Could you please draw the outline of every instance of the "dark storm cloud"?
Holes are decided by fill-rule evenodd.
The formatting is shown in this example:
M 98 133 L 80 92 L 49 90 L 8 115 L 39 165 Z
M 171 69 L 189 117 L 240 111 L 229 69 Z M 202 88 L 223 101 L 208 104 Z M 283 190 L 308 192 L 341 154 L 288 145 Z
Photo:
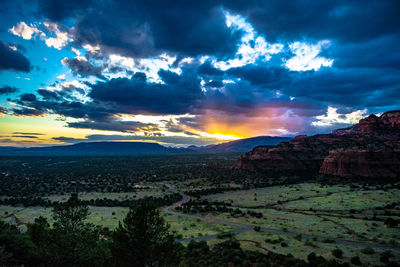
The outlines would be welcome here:
M 65 64 L 69 65 L 71 69 L 73 74 L 83 76 L 81 77 L 92 76 L 90 75 L 96 76 L 100 78 L 104 78 L 104 77 L 101 73 L 103 68 L 94 66 L 93 64 L 86 60 L 81 59 L 77 58 L 74 58 L 70 59 L 66 58 L 61 61 Z
M 281 88 L 283 92 L 292 96 L 304 98 L 311 102 L 323 102 L 328 104 L 352 106 L 361 108 L 370 106 L 366 101 L 369 97 L 373 96 L 378 92 L 383 95 L 387 96 L 390 91 L 397 91 L 396 96 L 400 98 L 400 71 L 396 70 L 389 71 L 378 69 L 360 68 L 362 69 L 324 69 L 317 72 L 313 71 L 299 73 L 292 78 L 291 84 Z M 386 104 L 399 104 L 398 98 L 388 98 Z M 375 101 L 372 105 L 380 105 L 379 101 Z
M 3 115 L 7 114 L 7 109 L 3 107 L 0 106 L 0 116 L 5 116 Z
M 127 122 L 119 121 L 116 115 L 121 113 L 136 114 L 184 114 L 192 111 L 201 105 L 204 95 L 200 87 L 200 82 L 196 74 L 193 70 L 186 70 L 180 75 L 169 71 L 161 70 L 159 74 L 164 84 L 149 82 L 143 73 L 136 73 L 131 79 L 125 78 L 114 79 L 107 81 L 100 81 L 91 86 L 90 96 L 92 100 L 85 103 L 75 100 L 71 95 L 74 91 L 63 90 L 62 93 L 49 91 L 41 88 L 37 91 L 41 98 L 29 93 L 23 94 L 17 99 L 12 101 L 18 104 L 21 107 L 13 110 L 15 115 L 36 116 L 40 114 L 51 113 L 67 117 L 86 119 L 85 121 L 69 123 L 68 127 L 95 129 L 101 130 L 134 131 L 140 130 L 145 131 L 156 131 L 156 125 L 150 124 L 142 124 L 134 122 Z
M 268 64 L 251 65 L 243 66 L 245 67 L 232 68 L 227 71 L 227 74 L 231 75 L 238 78 L 249 81 L 253 85 L 261 86 L 272 89 L 279 89 L 283 87 L 291 80 L 291 76 L 295 76 L 295 72 L 291 72 L 287 69 L 280 66 L 271 66 L 267 63 Z
M 4 86 L 0 88 L 0 95 L 2 95 L 11 94 L 19 91 L 19 89 L 15 87 L 8 86 Z
M 94 45 L 98 44 L 107 52 L 137 57 L 145 57 L 158 54 L 164 51 L 172 53 L 187 55 L 216 54 L 223 56 L 236 51 L 236 44 L 240 36 L 239 32 L 234 33 L 226 26 L 220 3 L 211 0 L 203 1 L 157 1 L 153 0 L 119 1 L 93 1 L 90 5 L 88 1 L 68 1 L 52 0 L 50 1 L 40 1 L 39 10 L 48 18 L 55 21 L 61 21 L 74 17 L 76 21 L 73 32 L 76 43 Z
M 219 76 L 224 74 L 224 72 L 223 71 L 216 68 L 212 66 L 210 61 L 206 61 L 206 62 L 200 65 L 198 69 L 198 73 L 204 75 L 214 76 L 215 75 Z
M 226 84 L 224 90 L 208 91 L 206 104 L 219 109 L 225 109 L 230 112 L 246 111 L 251 112 L 255 107 L 280 105 L 293 109 L 298 100 L 307 104 L 310 110 L 321 111 L 320 107 L 335 106 L 350 106 L 361 109 L 376 106 L 394 106 L 399 105 L 400 89 L 400 72 L 397 65 L 393 63 L 392 57 L 397 58 L 398 54 L 397 50 L 392 50 L 391 56 L 382 57 L 378 56 L 384 53 L 380 50 L 372 50 L 365 54 L 363 60 L 371 63 L 363 66 L 358 65 L 350 59 L 347 53 L 339 54 L 344 51 L 337 52 L 337 60 L 342 63 L 337 68 L 334 63 L 333 68 L 323 68 L 317 71 L 294 72 L 282 67 L 272 66 L 266 63 L 235 68 L 231 68 L 219 76 L 212 76 L 216 79 L 228 78 L 241 79 L 234 84 Z M 297 101 L 285 101 L 294 96 Z M 307 109 L 306 104 L 301 109 Z M 376 66 L 371 62 L 375 60 Z
M 177 119 L 179 125 L 185 125 L 191 128 L 196 129 L 201 129 L 202 126 L 201 125 L 196 117 L 182 117 Z
M 37 136 L 29 135 L 12 135 L 13 138 L 24 138 L 35 139 L 39 138 Z
M 400 35 L 390 35 L 363 42 L 363 43 L 334 44 L 332 48 L 325 50 L 327 57 L 335 58 L 334 66 L 338 68 L 360 68 L 385 69 L 388 71 L 391 69 L 396 69 L 399 67 L 400 57 L 400 51 L 399 47 L 400 39 Z
M 54 99 L 56 100 L 60 99 L 60 96 L 55 92 L 44 89 L 40 89 L 36 91 L 39 92 L 37 93 L 43 97 L 43 99 L 48 100 Z
M 108 54 L 117 54 L 134 57 L 138 59 L 157 56 L 164 52 L 177 57 L 173 66 L 182 68 L 181 75 L 164 69 L 158 73 L 162 83 L 151 82 L 144 72 L 136 72 L 129 78 L 103 79 L 101 67 L 97 67 L 90 62 L 74 58 L 65 60 L 75 75 L 100 77 L 104 80 L 88 85 L 85 90 L 71 86 L 55 92 L 39 88 L 36 94 L 25 94 L 13 102 L 20 106 L 11 110 L 15 115 L 34 116 L 50 113 L 84 120 L 79 122 L 69 123 L 69 127 L 127 132 L 144 131 L 155 131 L 133 122 L 121 122 L 117 114 L 193 114 L 197 117 L 177 119 L 179 124 L 172 123 L 165 125 L 170 132 L 185 132 L 187 128 L 206 130 L 199 118 L 210 117 L 217 113 L 246 120 L 258 115 L 257 110 L 268 108 L 278 113 L 289 113 L 304 118 L 309 125 L 313 116 L 324 114 L 328 106 L 338 107 L 343 113 L 365 108 L 380 112 L 400 106 L 400 51 L 399 2 L 374 0 L 362 1 L 329 0 L 321 1 L 302 0 L 298 1 L 263 0 L 237 1 L 140 1 L 82 1 L 44 0 L 39 2 L 39 10 L 48 20 L 56 21 L 67 27 L 74 40 L 74 47 L 85 44 L 100 45 L 101 52 L 86 55 L 89 60 L 96 59 L 104 60 Z M 256 59 L 255 63 L 222 71 L 213 66 L 212 61 L 232 59 L 238 46 L 240 31 L 234 31 L 226 26 L 223 10 L 242 15 L 268 41 L 278 41 L 284 45 L 283 52 L 272 56 L 271 60 Z M 318 56 L 333 59 L 333 67 L 323 67 L 317 71 L 292 71 L 285 67 L 284 61 L 295 56 L 288 45 L 296 41 L 313 44 L 325 39 L 330 40 L 331 46 L 324 49 Z M 109 72 L 123 72 L 123 66 L 113 66 Z M 8 49 L 26 59 L 23 55 L 0 43 L 0 49 Z M 85 102 L 76 97 L 76 92 L 91 99 Z M 199 55 L 209 55 L 210 59 L 201 64 Z M 181 60 L 188 56 L 194 57 L 190 63 Z M 0 69 L 4 69 L 3 62 L 0 57 Z M 29 71 L 29 60 L 28 64 L 24 71 Z M 72 20 L 75 27 L 69 27 Z M 204 86 L 202 91 L 201 80 Z
M 123 78 L 113 79 L 106 82 L 99 82 L 93 86 L 90 95 L 94 102 L 103 103 L 113 107 L 121 113 L 144 114 L 182 114 L 191 112 L 196 108 L 204 96 L 200 87 L 200 82 L 196 74 L 190 70 L 184 71 L 181 75 L 168 71 L 160 70 L 159 75 L 164 82 L 164 84 L 153 83 L 144 81 L 142 76 L 133 76 L 133 79 Z
M 24 93 L 26 94 L 22 94 L 20 97 L 21 101 L 30 102 L 32 102 L 36 100 L 36 95 L 35 95 L 31 93 Z
M 99 130 L 113 131 L 126 132 L 150 131 L 159 131 L 157 125 L 150 123 L 144 123 L 132 121 L 122 121 L 115 120 L 111 121 L 92 121 L 76 122 L 72 122 L 68 123 L 68 127 L 77 128 L 83 128 Z
M 378 0 L 357 0 L 353 1 L 337 0 L 318 1 L 308 0 L 292 1 L 270 0 L 252 1 L 247 1 L 241 5 L 225 5 L 228 9 L 243 15 L 247 17 L 257 30 L 264 34 L 268 40 L 276 40 L 289 39 L 293 40 L 312 39 L 336 39 L 342 42 L 356 42 L 368 40 L 380 37 L 386 35 L 399 34 L 400 26 L 400 16 L 398 16 L 398 10 L 400 10 L 400 2 L 395 0 L 384 1 Z
M 6 44 L 1 41 L 0 42 L 0 71 L 7 70 L 16 71 L 29 72 L 30 70 L 30 65 L 31 67 L 29 60 L 23 55 L 17 51 L 15 51 L 12 49 Z
M 25 132 L 13 132 L 13 134 L 20 135 L 35 135 L 33 136 L 40 135 L 44 135 L 43 133 L 39 133 Z
M 74 29 L 74 37 L 77 43 L 98 44 L 110 52 L 126 55 L 143 57 L 158 54 L 162 51 L 184 55 L 194 55 L 211 54 L 223 56 L 229 55 L 235 51 L 239 36 L 227 28 L 221 8 L 245 16 L 255 27 L 259 32 L 265 35 L 268 40 L 301 40 L 310 39 L 314 40 L 327 39 L 337 40 L 341 42 L 362 42 L 385 36 L 399 34 L 400 19 L 398 12 L 400 5 L 399 1 L 363 0 L 350 1 L 340 0 L 315 1 L 311 0 L 289 1 L 273 0 L 227 1 L 158 1 L 154 0 L 116 1 L 94 1 L 86 0 L 82 1 L 42 0 L 39 4 L 39 12 L 51 20 L 64 22 L 71 18 L 77 20 Z
M 32 108 L 13 108 L 11 110 L 15 116 L 40 116 L 46 114 L 43 111 Z
M 90 6 L 89 5 L 93 2 L 90 0 L 67 0 L 69 1 L 61 0 L 54 0 L 50 1 L 46 0 L 38 0 L 39 7 L 39 11 L 44 15 L 50 19 L 54 21 L 61 21 L 70 16 L 73 16 L 84 13 Z
M 225 86 L 223 85 L 225 84 L 221 81 L 217 80 L 213 80 L 213 81 L 208 82 L 204 84 L 205 87 L 218 88 Z

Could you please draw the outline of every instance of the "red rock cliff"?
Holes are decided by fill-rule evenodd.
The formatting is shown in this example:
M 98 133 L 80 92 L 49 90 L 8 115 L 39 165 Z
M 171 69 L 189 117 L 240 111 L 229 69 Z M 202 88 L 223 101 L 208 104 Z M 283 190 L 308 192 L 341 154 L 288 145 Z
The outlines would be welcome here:
M 349 149 L 347 150 L 338 150 L 330 151 L 328 156 L 324 160 L 320 169 L 320 173 L 325 174 L 344 177 L 358 176 L 365 177 L 398 177 L 400 166 L 400 151 L 384 150 L 363 150 Z
M 400 111 L 391 111 L 383 114 L 379 117 L 372 115 L 362 120 L 357 124 L 347 128 L 333 131 L 332 134 L 324 134 L 307 137 L 305 136 L 299 136 L 288 142 L 284 142 L 272 148 L 260 146 L 255 148 L 238 159 L 236 167 L 242 169 L 272 173 L 279 172 L 287 172 L 298 173 L 302 172 L 317 173 L 346 177 L 355 176 L 373 177 L 377 176 L 386 177 L 400 177 L 400 159 L 399 155 L 400 147 Z

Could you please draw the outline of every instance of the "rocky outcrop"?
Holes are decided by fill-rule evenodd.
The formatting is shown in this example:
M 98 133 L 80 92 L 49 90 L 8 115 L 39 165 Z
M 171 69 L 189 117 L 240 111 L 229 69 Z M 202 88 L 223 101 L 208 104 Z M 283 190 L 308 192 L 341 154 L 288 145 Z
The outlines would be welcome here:
M 329 134 L 316 135 L 307 137 L 303 135 L 299 136 L 288 142 L 283 142 L 274 147 L 257 147 L 239 158 L 236 165 L 237 168 L 241 169 L 266 172 L 271 174 L 276 173 L 288 172 L 293 173 L 320 173 L 330 175 L 346 177 L 354 176 L 373 177 L 400 177 L 400 159 L 399 155 L 400 147 L 400 111 L 391 111 L 383 114 L 379 117 L 371 115 L 361 121 L 357 124 L 347 128 L 336 130 Z
M 384 134 L 395 133 L 400 131 L 400 110 L 398 111 L 392 111 L 386 112 L 379 117 L 373 114 L 370 115 L 366 118 L 360 120 L 359 123 L 354 125 L 347 128 L 339 129 L 333 131 L 332 134 L 338 135 L 359 134 Z
M 400 165 L 400 151 L 384 150 L 363 150 L 349 149 L 347 150 L 338 150 L 330 151 L 328 156 L 324 160 L 320 169 L 320 173 L 325 174 L 344 177 L 358 176 L 363 177 L 396 177 L 399 175 Z

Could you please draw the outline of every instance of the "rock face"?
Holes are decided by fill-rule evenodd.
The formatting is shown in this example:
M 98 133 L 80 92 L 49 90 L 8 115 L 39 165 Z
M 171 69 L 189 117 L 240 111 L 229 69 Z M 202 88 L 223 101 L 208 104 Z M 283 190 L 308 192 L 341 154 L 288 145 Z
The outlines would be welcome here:
M 400 131 L 400 110 L 396 111 L 390 111 L 385 113 L 378 117 L 372 114 L 366 118 L 359 121 L 359 123 L 354 125 L 347 128 L 335 130 L 331 133 L 336 135 L 359 134 L 381 134 L 385 135 L 386 134 L 395 133 Z
M 325 134 L 310 136 L 298 136 L 288 142 L 283 142 L 276 146 L 271 148 L 260 146 L 255 148 L 237 160 L 236 168 L 271 173 L 280 173 L 285 172 L 297 174 L 304 173 L 317 173 L 345 177 L 359 176 L 366 177 L 400 177 L 400 111 L 391 111 L 383 114 L 379 117 L 372 115 L 362 120 L 357 124 L 347 128 L 335 130 L 330 134 Z
M 373 150 L 361 150 L 350 149 L 346 150 L 338 150 L 330 151 L 328 156 L 324 160 L 320 169 L 320 173 L 344 177 L 358 176 L 363 177 L 397 177 L 399 173 L 400 161 L 400 151 L 380 150 L 375 151 Z

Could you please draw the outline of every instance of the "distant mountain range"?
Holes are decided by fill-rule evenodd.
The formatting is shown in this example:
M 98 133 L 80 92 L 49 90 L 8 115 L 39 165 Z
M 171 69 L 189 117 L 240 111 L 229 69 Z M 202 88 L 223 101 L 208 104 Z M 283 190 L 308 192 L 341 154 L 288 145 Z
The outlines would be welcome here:
M 256 137 L 248 138 L 218 144 L 214 144 L 205 146 L 191 146 L 187 148 L 198 152 L 209 153 L 217 153 L 238 152 L 246 152 L 257 146 L 273 146 L 278 144 L 284 142 L 290 141 L 294 137 L 287 137 L 265 136 L 260 136 Z
M 265 146 L 276 145 L 282 142 L 291 140 L 291 137 L 281 137 L 262 136 L 237 140 L 218 144 L 203 146 L 190 146 L 186 148 L 177 148 L 164 146 L 157 143 L 139 142 L 86 142 L 69 145 L 64 145 L 41 147 L 30 147 L 26 148 L 16 147 L 0 147 L 0 155 L 31 156 L 46 156 L 101 155 L 164 155 L 175 154 L 216 153 L 239 152 L 243 152 L 248 151 L 257 146 L 263 145 Z

